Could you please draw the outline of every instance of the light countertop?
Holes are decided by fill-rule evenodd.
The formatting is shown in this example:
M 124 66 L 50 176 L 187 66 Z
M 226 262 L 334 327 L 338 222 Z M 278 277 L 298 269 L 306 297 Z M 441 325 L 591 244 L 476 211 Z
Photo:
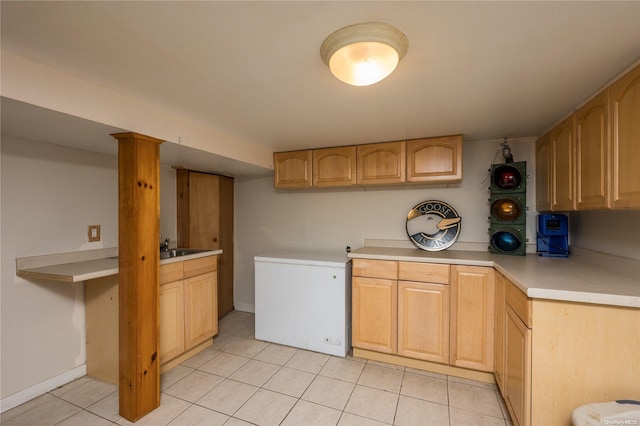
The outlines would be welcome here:
M 117 248 L 95 250 L 48 255 L 20 258 L 16 259 L 16 274 L 24 278 L 43 279 L 64 282 L 80 282 L 117 274 L 119 270 L 119 261 L 117 257 Z M 160 265 L 220 254 L 223 250 L 219 249 L 160 260 Z
M 512 256 L 492 254 L 484 251 L 447 250 L 431 252 L 413 248 L 387 247 L 370 247 L 366 246 L 352 252 L 347 256 L 354 258 L 454 264 L 493 267 L 510 280 L 531 298 L 545 299 L 640 308 L 640 277 L 635 268 L 624 273 L 618 272 L 612 267 L 606 267 L 587 255 L 572 255 L 568 258 L 542 257 L 535 254 L 528 254 L 524 256 Z

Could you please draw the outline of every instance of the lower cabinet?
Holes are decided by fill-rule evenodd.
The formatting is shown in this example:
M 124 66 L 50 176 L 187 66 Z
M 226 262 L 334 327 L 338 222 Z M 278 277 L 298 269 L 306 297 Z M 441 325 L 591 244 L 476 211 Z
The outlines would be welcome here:
M 162 265 L 160 269 L 159 353 L 162 372 L 210 345 L 212 337 L 218 333 L 217 296 L 217 255 Z
M 495 340 L 501 344 L 496 346 L 496 379 L 514 424 L 522 426 L 531 424 L 531 373 L 532 313 L 532 301 L 510 281 L 498 273 L 498 286 L 502 299 L 496 301 L 497 307 L 496 311 L 501 312 L 501 318 L 496 317 L 496 334 L 500 333 Z
M 213 337 L 218 331 L 217 296 L 216 273 L 211 272 L 198 276 L 189 278 L 184 280 L 185 319 L 185 349 L 190 349 L 196 345 Z
M 531 389 L 531 331 L 511 308 L 507 304 L 506 308 L 505 339 L 505 369 L 504 398 L 513 421 L 514 425 L 529 425 L 531 416 L 531 399 L 530 395 Z
M 493 372 L 494 273 L 493 268 L 413 262 L 353 259 L 352 346 L 357 348 L 487 372 Z
M 352 276 L 352 346 L 393 355 L 397 350 L 397 280 Z
M 159 293 L 159 356 L 161 360 L 171 359 L 183 353 L 185 349 L 184 334 L 184 288 L 183 281 L 176 281 L 161 285 Z
M 494 323 L 495 285 L 494 268 L 486 267 L 454 265 L 451 272 L 451 286 L 452 290 L 451 305 L 451 346 L 450 363 L 455 366 L 489 372 L 493 372 L 494 352 Z
M 424 283 L 404 281 L 399 281 L 398 286 L 398 354 L 407 357 L 448 364 L 449 358 L 449 285 Z
M 194 355 L 212 344 L 211 338 L 218 333 L 217 298 L 217 255 L 159 265 L 159 334 L 158 353 L 161 365 L 161 373 Z M 85 288 L 87 375 L 118 385 L 118 362 L 119 352 L 118 331 L 119 313 L 118 309 L 119 299 L 118 274 L 86 281 Z
M 498 351 L 502 351 L 504 369 L 501 378 L 496 374 L 497 381 L 514 425 L 547 425 L 572 426 L 571 413 L 579 406 L 590 403 L 623 399 L 628 395 L 640 395 L 640 364 L 637 357 L 640 352 L 640 309 L 607 305 L 530 298 L 510 281 L 498 275 L 498 282 L 504 282 L 504 298 L 496 302 L 503 310 L 502 346 L 498 335 L 496 339 L 496 360 Z M 496 371 L 500 369 L 496 361 Z

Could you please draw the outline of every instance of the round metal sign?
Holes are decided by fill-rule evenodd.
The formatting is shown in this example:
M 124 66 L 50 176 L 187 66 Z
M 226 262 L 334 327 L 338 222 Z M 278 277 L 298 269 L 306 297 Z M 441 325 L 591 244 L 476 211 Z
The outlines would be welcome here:
M 431 251 L 438 251 L 446 249 L 454 244 L 460 232 L 461 226 L 461 218 L 453 207 L 448 204 L 441 201 L 429 200 L 420 203 L 408 212 L 406 225 L 407 233 L 412 242 L 420 249 Z

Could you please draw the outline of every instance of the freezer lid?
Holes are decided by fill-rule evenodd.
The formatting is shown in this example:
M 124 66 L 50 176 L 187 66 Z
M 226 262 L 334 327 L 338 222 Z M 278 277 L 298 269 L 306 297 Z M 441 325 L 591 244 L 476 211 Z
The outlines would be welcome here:
M 324 252 L 314 251 L 292 250 L 282 250 L 264 253 L 254 257 L 255 263 L 275 263 L 303 265 L 336 267 L 343 268 L 350 264 L 351 259 L 347 257 L 346 253 Z

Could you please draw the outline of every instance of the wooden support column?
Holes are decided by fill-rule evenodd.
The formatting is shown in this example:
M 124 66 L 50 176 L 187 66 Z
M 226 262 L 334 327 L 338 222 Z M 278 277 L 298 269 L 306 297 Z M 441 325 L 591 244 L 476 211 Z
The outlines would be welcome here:
M 119 360 L 119 414 L 127 420 L 134 422 L 160 405 L 160 374 L 158 352 L 158 341 L 159 243 L 159 147 L 161 140 L 134 133 L 121 133 L 111 135 L 118 140 L 119 172 Z

